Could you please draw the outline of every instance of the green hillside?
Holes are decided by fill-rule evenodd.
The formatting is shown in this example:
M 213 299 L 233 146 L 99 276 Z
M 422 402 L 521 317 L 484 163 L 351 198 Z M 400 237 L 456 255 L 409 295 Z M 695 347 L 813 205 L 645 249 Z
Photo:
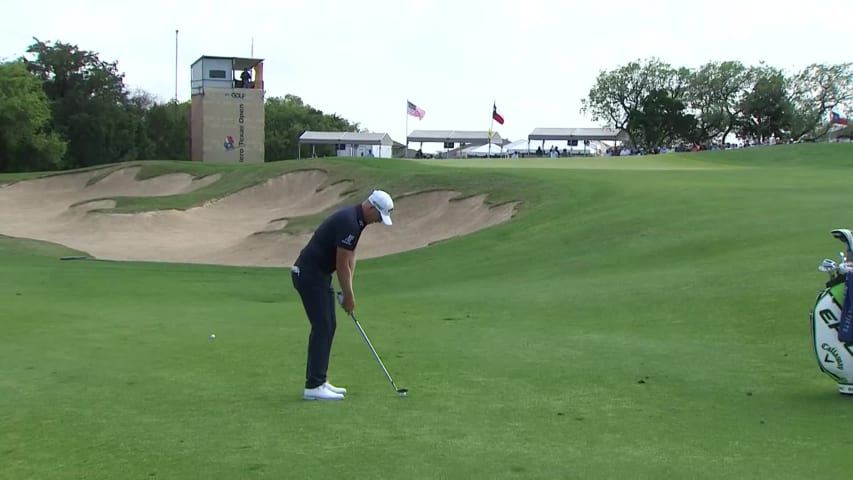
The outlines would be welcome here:
M 819 371 L 809 336 L 809 311 L 826 277 L 816 267 L 824 257 L 836 258 L 842 245 L 828 234 L 833 228 L 853 228 L 853 213 L 847 208 L 853 144 L 817 144 L 647 157 L 581 159 L 416 161 L 379 159 L 326 159 L 237 166 L 145 161 L 144 176 L 174 171 L 223 175 L 221 181 L 184 196 L 120 200 L 121 211 L 190 206 L 291 169 L 317 167 L 330 171 L 330 182 L 352 179 L 354 199 L 380 184 L 394 193 L 452 187 L 468 194 L 488 192 L 490 202 L 521 200 L 522 208 L 513 220 L 471 235 L 393 256 L 359 261 L 355 279 L 356 315 L 397 384 L 409 388 L 408 398 L 397 398 L 350 319 L 340 309 L 329 380 L 350 390 L 343 403 L 302 402 L 308 323 L 285 269 L 59 260 L 64 248 L 0 237 L 0 426 L 0 463 L 4 478 L 225 478 L 581 478 L 814 478 L 845 475 L 848 440 L 842 426 L 851 418 L 851 402 Z

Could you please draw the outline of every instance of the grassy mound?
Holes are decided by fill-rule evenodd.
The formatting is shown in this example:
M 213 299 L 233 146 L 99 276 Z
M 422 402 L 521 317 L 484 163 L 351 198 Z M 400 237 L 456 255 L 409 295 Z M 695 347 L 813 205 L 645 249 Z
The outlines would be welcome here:
M 9 478 L 274 478 L 407 476 L 413 478 L 745 478 L 759 473 L 769 478 L 812 478 L 845 474 L 846 424 L 851 404 L 818 369 L 809 337 L 808 313 L 824 280 L 816 265 L 840 249 L 829 230 L 853 225 L 848 202 L 850 145 L 808 145 L 671 156 L 666 163 L 702 163 L 704 168 L 635 168 L 657 158 L 631 158 L 634 168 L 525 168 L 521 159 L 512 165 L 337 159 L 320 163 L 336 179 L 354 179 L 358 192 L 386 183 L 398 191 L 450 187 L 472 194 L 487 191 L 493 201 L 522 199 L 525 207 L 513 221 L 426 249 L 358 263 L 355 281 L 356 315 L 397 383 L 410 389 L 409 398 L 397 398 L 351 321 L 340 311 L 329 380 L 350 389 L 345 401 L 329 405 L 301 401 L 308 324 L 286 270 L 107 262 L 59 262 L 54 251 L 38 256 L 20 242 L 0 239 L 0 318 L 4 327 L 0 350 L 0 458 Z M 223 173 L 223 180 L 244 186 L 286 168 L 305 168 L 306 162 L 241 168 L 192 164 L 195 174 Z M 160 203 L 188 206 L 223 187 L 213 185 L 187 196 L 126 201 L 120 208 L 149 208 Z M 162 164 L 146 167 L 183 170 L 188 164 Z

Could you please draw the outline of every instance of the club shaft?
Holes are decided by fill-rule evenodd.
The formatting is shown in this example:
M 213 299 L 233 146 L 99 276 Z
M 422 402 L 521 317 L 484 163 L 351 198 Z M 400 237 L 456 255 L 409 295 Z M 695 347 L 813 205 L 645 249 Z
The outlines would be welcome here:
M 397 388 L 395 384 L 374 348 L 371 343 L 363 329 L 353 314 L 351 316 L 359 331 L 365 341 L 369 347 L 374 357 L 381 368 L 386 377 L 396 392 Z

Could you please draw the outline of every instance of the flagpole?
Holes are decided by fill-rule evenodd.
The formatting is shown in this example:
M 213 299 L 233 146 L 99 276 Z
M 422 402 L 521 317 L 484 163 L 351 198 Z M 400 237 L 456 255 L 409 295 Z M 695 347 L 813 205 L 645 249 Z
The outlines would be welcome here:
M 493 100 L 493 114 L 491 117 L 491 122 L 488 137 L 489 144 L 488 153 L 489 159 L 491 156 L 491 144 L 492 144 L 491 140 L 494 122 L 494 114 L 495 110 L 496 102 L 497 101 Z
M 830 143 L 831 136 L 831 132 L 833 125 L 832 110 L 830 110 L 829 113 L 829 124 L 827 133 L 827 137 L 826 139 L 827 143 Z
M 178 102 L 178 39 L 179 31 L 177 28 L 175 31 L 175 83 L 174 88 L 175 86 L 174 99 L 176 105 Z
M 409 115 L 408 110 L 408 101 L 407 99 L 407 104 L 405 116 L 405 128 L 404 135 L 406 139 L 406 146 L 404 150 L 404 158 L 407 158 L 408 152 L 408 119 Z

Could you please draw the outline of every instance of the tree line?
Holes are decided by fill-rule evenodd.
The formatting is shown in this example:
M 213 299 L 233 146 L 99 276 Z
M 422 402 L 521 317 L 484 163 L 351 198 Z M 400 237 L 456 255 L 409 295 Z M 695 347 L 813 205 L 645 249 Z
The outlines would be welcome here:
M 812 64 L 791 74 L 763 63 L 752 66 L 736 61 L 713 61 L 697 68 L 677 67 L 653 57 L 600 72 L 582 105 L 582 112 L 607 125 L 627 131 L 632 145 L 647 150 L 677 144 L 708 145 L 724 142 L 730 134 L 760 142 L 774 136 L 783 142 L 822 139 L 832 127 L 828 116 L 839 107 L 853 107 L 853 64 Z M 66 169 L 126 161 L 154 159 L 187 161 L 190 157 L 190 102 L 161 101 L 143 89 L 129 90 L 115 61 L 103 61 L 96 52 L 80 49 L 76 44 L 35 40 L 20 58 L 0 63 L 0 172 Z M 298 157 L 298 136 L 305 130 L 359 131 L 359 124 L 312 107 L 297 96 L 292 94 L 265 99 L 265 153 L 269 161 Z M 333 155 L 332 146 L 317 146 L 319 155 Z
M 823 139 L 831 129 L 830 114 L 838 108 L 853 106 L 853 64 L 810 64 L 798 72 L 790 73 L 764 63 L 750 66 L 737 61 L 711 61 L 695 69 L 674 66 L 654 57 L 634 61 L 599 73 L 587 97 L 583 99 L 581 111 L 611 127 L 625 130 L 634 146 L 648 151 L 681 143 L 704 146 L 725 142 L 730 133 L 748 141 L 762 142 L 772 137 L 785 141 L 809 141 Z
M 161 101 L 145 90 L 128 88 L 116 62 L 105 61 L 95 52 L 81 49 L 76 45 L 59 41 L 49 43 L 35 38 L 22 57 L 0 63 L 0 172 L 37 171 L 67 169 L 134 160 L 188 160 L 190 156 L 190 102 Z M 359 131 L 359 125 L 334 114 L 328 114 L 307 104 L 298 96 L 289 94 L 282 97 L 269 97 L 265 103 L 265 157 L 272 160 L 297 158 L 298 136 L 305 130 Z M 317 146 L 318 155 L 334 154 L 332 146 Z

